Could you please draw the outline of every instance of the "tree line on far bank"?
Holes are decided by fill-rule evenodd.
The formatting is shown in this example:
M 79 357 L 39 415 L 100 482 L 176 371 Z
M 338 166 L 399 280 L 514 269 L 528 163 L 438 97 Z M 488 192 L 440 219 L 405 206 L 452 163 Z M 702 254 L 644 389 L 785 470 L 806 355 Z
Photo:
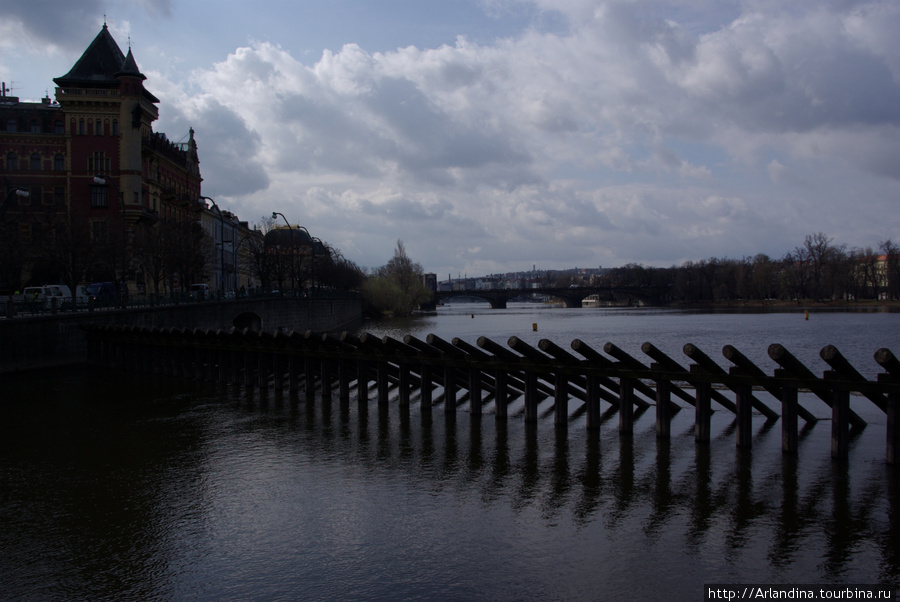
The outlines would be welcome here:
M 890 240 L 880 242 L 876 250 L 871 247 L 847 249 L 845 245 L 835 245 L 832 238 L 821 232 L 806 236 L 804 243 L 777 259 L 761 254 L 740 259 L 712 258 L 686 262 L 680 266 L 657 268 L 633 263 L 608 271 L 600 284 L 619 287 L 666 287 L 668 301 L 689 303 L 724 302 L 735 300 L 833 300 L 900 299 L 900 247 Z
M 880 242 L 876 250 L 871 247 L 847 249 L 846 245 L 836 245 L 831 237 L 821 232 L 807 235 L 803 243 L 776 260 L 762 253 L 741 259 L 721 258 L 701 259 L 666 268 L 650 267 L 634 263 L 609 270 L 598 281 L 588 282 L 570 274 L 558 275 L 554 280 L 548 279 L 547 285 L 562 287 L 583 284 L 596 284 L 615 287 L 657 287 L 665 290 L 664 300 L 671 302 L 695 303 L 724 302 L 739 300 L 835 300 L 900 299 L 900 247 L 890 240 Z M 371 270 L 363 286 L 363 293 L 370 308 L 376 312 L 393 315 L 405 315 L 431 299 L 431 293 L 424 283 L 422 266 L 408 256 L 402 240 L 398 240 L 393 258 L 384 266 Z

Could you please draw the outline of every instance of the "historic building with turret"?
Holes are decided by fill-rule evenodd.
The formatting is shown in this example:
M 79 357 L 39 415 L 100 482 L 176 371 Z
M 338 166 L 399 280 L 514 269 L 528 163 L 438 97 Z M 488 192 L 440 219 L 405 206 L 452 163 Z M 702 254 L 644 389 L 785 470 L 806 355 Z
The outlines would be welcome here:
M 0 290 L 71 279 L 88 281 L 109 280 L 135 294 L 159 288 L 160 278 L 166 290 L 184 289 L 191 281 L 204 281 L 218 266 L 204 265 L 204 258 L 186 259 L 177 270 L 172 259 L 164 263 L 160 255 L 173 250 L 162 241 L 161 224 L 177 225 L 183 231 L 179 243 L 190 245 L 192 228 L 199 242 L 204 213 L 210 211 L 202 197 L 198 152 L 192 129 L 174 142 L 162 133 L 152 131 L 160 100 L 149 91 L 130 47 L 124 54 L 105 25 L 67 74 L 55 78 L 55 101 L 45 97 L 39 102 L 22 102 L 0 87 L 0 175 L 4 196 L 0 214 Z M 223 248 L 226 242 L 219 231 L 219 240 L 206 245 Z M 215 262 L 216 253 L 205 250 L 206 263 Z M 79 277 L 66 273 L 72 269 L 84 271 Z

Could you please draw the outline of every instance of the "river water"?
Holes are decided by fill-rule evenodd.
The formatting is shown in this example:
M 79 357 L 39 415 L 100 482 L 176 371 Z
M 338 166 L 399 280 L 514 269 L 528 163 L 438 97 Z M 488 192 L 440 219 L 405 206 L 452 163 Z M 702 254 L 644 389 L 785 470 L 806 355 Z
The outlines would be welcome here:
M 884 465 L 885 415 L 860 396 L 850 402 L 870 425 L 853 438 L 848 463 L 831 461 L 828 420 L 802 430 L 798 456 L 780 454 L 780 426 L 755 415 L 753 451 L 737 451 L 729 412 L 715 412 L 709 446 L 694 445 L 691 408 L 675 414 L 669 441 L 655 438 L 653 409 L 638 416 L 632 438 L 619 437 L 612 413 L 597 434 L 586 433 L 583 414 L 571 402 L 569 427 L 556 429 L 545 401 L 537 428 L 526 428 L 514 404 L 508 424 L 498 424 L 489 410 L 479 420 L 461 405 L 449 420 L 442 405 L 425 420 L 416 399 L 405 412 L 393 401 L 385 412 L 372 400 L 368 408 L 292 400 L 289 396 L 218 385 L 81 368 L 0 378 L 0 599 L 172 600 L 317 599 L 366 600 L 582 600 L 703 599 L 704 583 L 805 583 L 900 584 L 900 471 Z M 533 344 L 546 337 L 565 347 L 577 337 L 599 350 L 609 340 L 641 360 L 640 344 L 648 340 L 686 366 L 681 347 L 691 341 L 724 366 L 719 349 L 730 343 L 769 372 L 774 366 L 765 353 L 769 343 L 781 343 L 819 374 L 825 367 L 817 351 L 832 343 L 869 379 L 880 371 L 872 356 L 882 346 L 900 354 L 900 314 L 885 312 L 812 312 L 808 321 L 800 310 L 771 313 L 696 313 L 660 310 L 568 309 L 523 304 L 496 311 L 475 303 L 443 306 L 436 315 L 365 325 L 374 334 L 459 337 L 473 343 L 482 335 L 502 343 L 513 334 Z M 831 411 L 820 402 L 804 398 L 807 408 L 825 419 Z

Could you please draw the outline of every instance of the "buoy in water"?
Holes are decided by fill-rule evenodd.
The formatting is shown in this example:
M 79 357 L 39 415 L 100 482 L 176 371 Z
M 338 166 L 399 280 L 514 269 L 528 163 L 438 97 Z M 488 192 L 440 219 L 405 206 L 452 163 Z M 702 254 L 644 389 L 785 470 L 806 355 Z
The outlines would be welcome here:
M 804 311 L 805 320 L 809 320 L 809 311 L 807 310 Z
M 537 323 L 533 323 L 532 326 L 533 331 L 537 332 Z

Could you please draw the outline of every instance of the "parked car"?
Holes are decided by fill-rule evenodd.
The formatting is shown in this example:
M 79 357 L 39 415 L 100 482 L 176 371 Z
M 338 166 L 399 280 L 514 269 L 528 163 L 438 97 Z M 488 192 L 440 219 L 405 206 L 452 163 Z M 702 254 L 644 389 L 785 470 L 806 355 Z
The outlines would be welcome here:
M 209 288 L 207 284 L 191 284 L 190 287 L 190 298 L 193 300 L 197 300 L 202 301 L 210 298 L 209 295 Z
M 107 304 L 113 302 L 116 297 L 116 288 L 113 282 L 95 282 L 97 283 L 92 283 L 87 286 L 87 293 L 90 298 L 101 304 Z

